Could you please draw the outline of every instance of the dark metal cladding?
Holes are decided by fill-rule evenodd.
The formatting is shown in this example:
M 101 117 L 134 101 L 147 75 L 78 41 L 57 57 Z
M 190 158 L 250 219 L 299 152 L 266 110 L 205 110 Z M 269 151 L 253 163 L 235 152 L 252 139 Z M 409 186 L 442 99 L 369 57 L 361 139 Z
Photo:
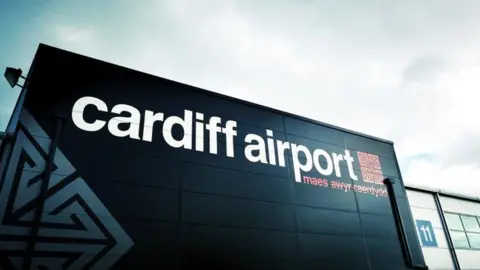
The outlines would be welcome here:
M 426 269 L 406 197 L 392 142 L 387 141 L 211 92 L 44 45 L 40 45 L 8 130 L 14 134 L 1 154 L 0 175 L 0 264 L 6 269 L 277 269 L 379 270 Z

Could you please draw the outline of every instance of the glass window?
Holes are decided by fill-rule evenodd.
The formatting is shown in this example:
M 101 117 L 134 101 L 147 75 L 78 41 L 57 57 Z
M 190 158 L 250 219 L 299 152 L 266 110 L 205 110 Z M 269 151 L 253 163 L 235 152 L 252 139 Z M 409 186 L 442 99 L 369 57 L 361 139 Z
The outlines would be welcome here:
M 450 234 L 455 248 L 470 248 L 465 232 L 451 231 L 450 231 Z
M 447 222 L 448 229 L 453 230 L 461 230 L 463 231 L 464 229 L 459 215 L 447 213 L 445 213 L 445 217 Z
M 480 232 L 480 227 L 477 218 L 473 216 L 461 216 L 462 221 L 466 231 L 469 232 Z
M 476 233 L 467 233 L 468 239 L 470 243 L 471 248 L 480 249 L 480 234 Z

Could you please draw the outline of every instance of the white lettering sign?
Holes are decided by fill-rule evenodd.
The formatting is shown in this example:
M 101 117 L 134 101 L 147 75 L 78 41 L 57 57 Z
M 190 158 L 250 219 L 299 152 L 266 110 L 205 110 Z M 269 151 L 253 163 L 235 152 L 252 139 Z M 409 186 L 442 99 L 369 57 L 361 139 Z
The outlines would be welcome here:
M 163 113 L 146 110 L 142 113 L 135 107 L 125 104 L 117 104 L 110 109 L 104 101 L 94 97 L 87 96 L 77 100 L 72 109 L 72 117 L 74 125 L 85 131 L 92 132 L 97 132 L 107 127 L 108 132 L 114 136 L 152 142 L 154 138 L 154 126 L 161 126 L 162 135 L 165 142 L 172 147 L 204 152 L 204 145 L 205 135 L 209 140 L 209 154 L 218 154 L 218 139 L 220 135 L 225 136 L 226 142 L 226 156 L 234 158 L 234 139 L 237 135 L 237 121 L 229 120 L 224 123 L 221 117 L 213 116 L 207 120 L 203 113 L 184 110 L 182 116 L 171 115 L 167 116 Z M 267 164 L 284 167 L 286 166 L 285 156 L 290 152 L 292 157 L 295 182 L 302 182 L 302 173 L 310 172 L 314 168 L 320 174 L 324 176 L 335 175 L 338 179 L 342 177 L 340 166 L 343 161 L 347 165 L 350 178 L 354 180 L 359 180 L 353 169 L 353 158 L 348 150 L 344 150 L 344 153 L 330 153 L 322 149 L 316 149 L 312 152 L 305 146 L 273 139 L 273 130 L 266 129 L 266 140 L 258 134 L 247 134 L 244 139 L 246 146 L 244 150 L 244 155 L 250 162 Z M 84 111 L 89 106 L 101 112 L 108 112 L 112 116 L 107 120 L 101 120 L 97 119 L 92 122 L 87 122 L 84 118 Z M 180 128 L 184 135 L 180 138 L 175 138 L 172 131 L 176 128 Z

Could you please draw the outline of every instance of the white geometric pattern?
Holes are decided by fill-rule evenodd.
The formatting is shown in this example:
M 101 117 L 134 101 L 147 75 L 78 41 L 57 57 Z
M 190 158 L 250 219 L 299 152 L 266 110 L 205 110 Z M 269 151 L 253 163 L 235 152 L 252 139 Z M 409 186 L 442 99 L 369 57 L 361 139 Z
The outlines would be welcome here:
M 108 269 L 116 263 L 134 244 L 115 219 L 96 196 L 81 177 L 77 175 L 76 170 L 58 148 L 54 158 L 54 167 L 49 182 L 36 243 L 31 261 L 30 269 Z M 12 151 L 10 161 L 6 169 L 5 177 L 0 183 L 0 254 L 7 257 L 13 266 L 21 270 L 23 266 L 25 253 L 28 244 L 41 183 L 51 140 L 29 112 L 23 109 L 20 119 L 19 128 Z

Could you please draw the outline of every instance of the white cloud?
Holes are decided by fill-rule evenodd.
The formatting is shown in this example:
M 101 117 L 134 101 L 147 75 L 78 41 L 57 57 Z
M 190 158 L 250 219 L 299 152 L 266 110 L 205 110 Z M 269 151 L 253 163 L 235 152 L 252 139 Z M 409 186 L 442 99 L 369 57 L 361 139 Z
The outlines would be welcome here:
M 408 171 L 403 175 L 405 179 L 417 186 L 425 186 L 470 196 L 479 197 L 480 187 L 479 189 L 478 179 L 480 179 L 480 170 L 475 162 L 469 162 L 459 165 L 455 165 L 447 167 L 444 166 L 435 162 L 421 161 L 421 160 L 411 164 Z
M 283 0 L 279 1 L 229 0 L 201 2 L 177 0 L 122 2 L 107 7 L 108 12 L 89 13 L 88 5 L 76 3 L 74 8 L 58 3 L 43 14 L 43 30 L 53 34 L 43 42 L 150 73 L 277 108 L 366 133 L 394 140 L 401 165 L 409 163 L 403 177 L 406 182 L 420 182 L 439 187 L 462 188 L 465 192 L 480 191 L 480 163 L 477 158 L 480 148 L 479 96 L 476 90 L 480 88 L 480 17 L 474 12 L 480 8 L 478 1 L 379 1 L 301 1 Z M 412 158 L 421 154 L 434 157 L 428 160 Z
M 427 153 L 436 159 L 432 161 L 417 160 L 412 162 L 405 173 L 405 182 L 420 183 L 443 189 L 448 189 L 471 194 L 480 194 L 480 161 L 477 157 L 480 153 L 480 123 L 475 116 L 480 115 L 480 108 L 477 104 L 480 96 L 476 90 L 480 87 L 480 66 L 468 66 L 443 74 L 434 82 L 429 82 L 430 95 L 420 99 L 425 103 L 425 114 L 418 114 L 418 126 L 399 139 L 398 155 L 413 156 L 420 152 Z

